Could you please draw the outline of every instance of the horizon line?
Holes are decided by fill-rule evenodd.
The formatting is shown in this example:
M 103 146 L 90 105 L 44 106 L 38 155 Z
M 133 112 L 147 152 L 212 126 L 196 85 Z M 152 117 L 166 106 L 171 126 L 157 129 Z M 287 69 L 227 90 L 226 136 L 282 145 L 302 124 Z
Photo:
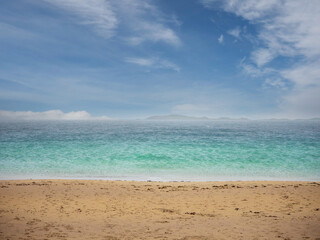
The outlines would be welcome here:
M 267 120 L 320 120 L 320 116 L 318 117 L 297 117 L 293 118 L 287 117 L 276 117 L 272 116 L 268 117 L 247 117 L 243 116 L 239 117 L 234 117 L 222 116 L 216 117 L 203 115 L 181 114 L 159 114 L 155 115 L 139 116 L 114 118 L 103 115 L 101 116 L 93 116 L 86 111 L 73 111 L 64 113 L 63 111 L 59 110 L 50 110 L 41 112 L 25 111 L 18 111 L 0 110 L 0 121 L 7 120 L 29 121 L 44 120 L 63 120 L 70 121 L 74 120 L 77 121 L 91 120 L 89 121 L 98 120 L 110 121 L 133 120 L 163 121 L 224 121 L 222 120 L 229 121 L 244 121 Z

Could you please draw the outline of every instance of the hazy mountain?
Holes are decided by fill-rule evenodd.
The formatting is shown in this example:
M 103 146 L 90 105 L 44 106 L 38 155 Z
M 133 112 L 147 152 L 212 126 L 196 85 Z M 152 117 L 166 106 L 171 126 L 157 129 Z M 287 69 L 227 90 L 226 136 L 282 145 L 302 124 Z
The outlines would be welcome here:
M 152 120 L 171 121 L 209 121 L 207 120 L 214 121 L 223 121 L 242 120 L 249 120 L 246 118 L 236 118 L 238 119 L 232 118 L 228 118 L 224 117 L 220 118 L 209 118 L 205 116 L 201 117 L 197 117 L 181 115 L 159 115 L 155 116 L 151 116 L 145 119 L 148 120 Z
M 156 116 L 151 116 L 145 119 L 148 120 L 180 120 L 178 121 L 183 120 L 209 120 L 209 118 L 207 117 L 196 117 L 180 115 L 160 115 Z

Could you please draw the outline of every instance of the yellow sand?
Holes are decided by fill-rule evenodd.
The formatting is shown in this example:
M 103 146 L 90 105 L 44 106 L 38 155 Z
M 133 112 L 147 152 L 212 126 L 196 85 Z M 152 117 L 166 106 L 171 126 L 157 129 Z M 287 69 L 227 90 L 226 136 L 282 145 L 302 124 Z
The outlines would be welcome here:
M 63 180 L 23 180 L 19 181 L 0 181 L 0 239 L 320 239 L 320 182 L 207 182 L 203 183 L 189 182 L 172 182 L 168 183 L 150 182 Z

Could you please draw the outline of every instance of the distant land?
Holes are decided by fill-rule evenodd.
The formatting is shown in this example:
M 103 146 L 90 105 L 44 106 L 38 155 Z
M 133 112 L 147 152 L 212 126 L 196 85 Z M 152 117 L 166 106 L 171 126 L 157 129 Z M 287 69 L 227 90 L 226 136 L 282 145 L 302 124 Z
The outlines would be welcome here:
M 240 121 L 246 121 L 250 119 L 244 118 L 229 118 L 225 117 L 217 118 L 210 118 L 205 116 L 201 117 L 197 117 L 181 115 L 158 115 L 156 116 L 151 116 L 145 119 L 148 120 L 155 120 L 164 121 L 168 120 L 173 121 L 211 121 L 213 120 L 218 121 L 230 121 L 235 120 Z
M 226 117 L 214 118 L 210 118 L 205 116 L 199 117 L 190 116 L 173 114 L 171 115 L 158 115 L 152 116 L 145 118 L 145 120 L 164 121 L 249 121 L 253 119 L 243 118 L 232 118 Z M 277 118 L 270 118 L 268 119 L 258 119 L 261 121 L 303 121 L 307 120 L 316 121 L 320 121 L 320 118 L 301 119 L 297 119 Z
M 0 109 L 0 122 L 7 121 L 93 121 L 91 120 L 108 121 L 144 120 L 151 121 L 307 121 L 320 121 L 320 118 L 293 119 L 283 118 L 275 118 L 255 119 L 251 119 L 243 117 L 234 118 L 228 117 L 216 117 L 216 118 L 204 116 L 191 116 L 175 114 L 157 115 L 147 117 L 135 118 L 112 118 L 105 116 L 94 116 L 84 110 L 78 111 L 64 112 L 58 109 L 54 110 L 50 110 L 41 112 L 25 111 L 9 111 Z

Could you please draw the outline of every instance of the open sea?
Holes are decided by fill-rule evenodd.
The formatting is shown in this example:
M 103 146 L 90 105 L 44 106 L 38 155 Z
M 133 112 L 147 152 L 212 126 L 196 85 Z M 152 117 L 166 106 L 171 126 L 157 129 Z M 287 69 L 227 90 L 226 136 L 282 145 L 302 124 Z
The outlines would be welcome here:
M 178 122 L 162 121 L 44 121 L 0 122 L 0 179 L 48 179 L 52 178 L 61 179 L 93 179 L 126 180 L 179 181 L 272 180 L 301 180 L 320 181 L 320 120 L 294 121 L 182 121 Z

